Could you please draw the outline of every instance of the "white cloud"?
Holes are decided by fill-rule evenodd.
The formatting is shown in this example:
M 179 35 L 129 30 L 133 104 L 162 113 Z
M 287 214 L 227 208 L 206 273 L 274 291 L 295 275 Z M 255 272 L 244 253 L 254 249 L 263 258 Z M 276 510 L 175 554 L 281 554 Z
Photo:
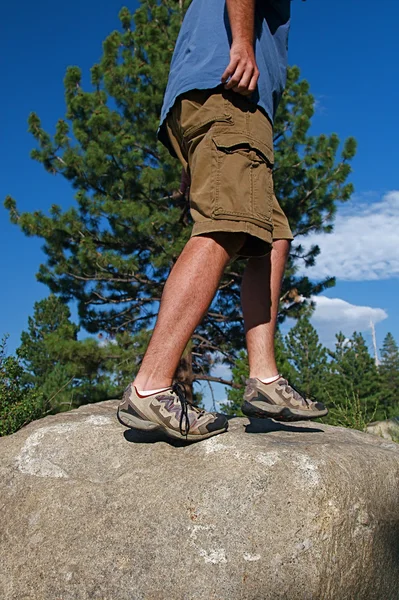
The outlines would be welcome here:
M 383 196 L 382 200 L 370 203 L 366 203 L 355 198 L 338 212 L 336 219 L 333 234 L 312 234 L 306 237 L 295 238 L 306 248 L 313 244 L 318 244 L 322 253 L 317 257 L 315 266 L 307 269 L 303 268 L 300 274 L 305 274 L 312 278 L 318 279 L 328 276 L 335 276 L 341 280 L 363 281 L 370 280 L 381 280 L 399 276 L 399 191 L 391 191 Z
M 226 380 L 230 380 L 231 378 L 231 369 L 229 365 L 225 364 L 221 364 L 219 363 L 213 367 L 211 371 L 212 375 L 213 376 L 221 378 Z
M 380 308 L 375 308 L 367 306 L 361 306 L 352 304 L 340 298 L 330 298 L 323 296 L 316 296 L 311 299 L 315 302 L 316 307 L 311 319 L 311 321 L 318 333 L 321 343 L 330 348 L 334 347 L 335 343 L 335 334 L 341 331 L 346 337 L 351 337 L 354 331 L 361 332 L 365 335 L 367 341 L 371 341 L 371 322 L 375 325 L 388 317 L 386 311 Z M 294 323 L 290 318 L 289 322 L 292 327 Z
M 384 309 L 365 306 L 354 305 L 340 298 L 330 298 L 323 296 L 318 296 L 312 298 L 316 305 L 316 308 L 312 318 L 315 323 L 327 321 L 332 324 L 347 328 L 350 327 L 352 332 L 353 330 L 361 331 L 369 327 L 371 321 L 375 324 L 389 317 Z

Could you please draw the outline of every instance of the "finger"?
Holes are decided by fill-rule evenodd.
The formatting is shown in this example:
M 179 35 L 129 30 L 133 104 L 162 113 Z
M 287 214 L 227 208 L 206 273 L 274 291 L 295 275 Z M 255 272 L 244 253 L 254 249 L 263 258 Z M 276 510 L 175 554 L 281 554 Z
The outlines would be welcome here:
M 245 75 L 241 80 L 241 82 L 232 90 L 245 96 L 251 95 L 256 89 L 257 84 L 259 76 L 259 72 L 256 68 L 252 76 L 249 77 L 249 82 Z
M 230 79 L 225 85 L 225 89 L 230 89 L 235 87 L 240 84 L 239 83 L 245 70 L 245 68 L 238 65 L 235 71 L 232 75 Z
M 248 67 L 243 73 L 241 78 L 239 82 L 233 89 L 237 92 L 241 94 L 246 95 L 250 93 L 248 89 L 253 76 L 254 68 L 252 67 Z
M 247 96 L 252 95 L 250 94 L 252 93 L 247 90 L 239 89 L 237 85 L 235 88 L 232 88 L 232 92 L 233 91 L 243 96 Z
M 260 71 L 256 70 L 251 79 L 250 83 L 248 87 L 249 92 L 252 93 L 256 90 L 257 85 L 259 77 L 259 72 Z
M 235 71 L 236 68 L 238 63 L 238 59 L 232 59 L 222 75 L 221 78 L 222 83 L 225 83 L 229 77 L 231 77 Z

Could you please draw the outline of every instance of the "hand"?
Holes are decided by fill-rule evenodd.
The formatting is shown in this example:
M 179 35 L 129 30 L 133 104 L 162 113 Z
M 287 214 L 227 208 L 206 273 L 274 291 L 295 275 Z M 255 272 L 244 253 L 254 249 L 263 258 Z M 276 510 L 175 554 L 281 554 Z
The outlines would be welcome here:
M 259 75 L 259 71 L 256 62 L 253 47 L 246 42 L 233 42 L 230 51 L 230 62 L 222 75 L 221 80 L 225 85 L 225 89 L 230 89 L 245 96 L 251 94 L 255 91 Z M 230 77 L 229 82 L 225 82 Z

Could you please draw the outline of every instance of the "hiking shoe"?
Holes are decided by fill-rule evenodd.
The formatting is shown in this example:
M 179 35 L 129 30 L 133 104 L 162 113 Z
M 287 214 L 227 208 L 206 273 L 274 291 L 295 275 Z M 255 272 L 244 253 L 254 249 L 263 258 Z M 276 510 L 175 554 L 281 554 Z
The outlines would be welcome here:
M 132 383 L 126 388 L 117 412 L 118 419 L 124 425 L 131 428 L 147 431 L 161 430 L 170 437 L 186 440 L 202 440 L 226 431 L 228 427 L 228 422 L 225 416 L 200 409 L 187 401 L 183 385 L 177 382 L 170 389 L 147 396 L 140 396 Z
M 295 421 L 307 419 L 313 419 L 327 415 L 328 411 L 326 407 L 320 402 L 309 400 L 306 396 L 290 385 L 286 379 L 281 377 L 275 381 L 267 384 L 262 382 L 256 378 L 250 378 L 246 380 L 246 386 L 244 394 L 244 402 L 241 407 L 242 412 L 248 417 L 267 418 L 271 418 L 283 421 Z

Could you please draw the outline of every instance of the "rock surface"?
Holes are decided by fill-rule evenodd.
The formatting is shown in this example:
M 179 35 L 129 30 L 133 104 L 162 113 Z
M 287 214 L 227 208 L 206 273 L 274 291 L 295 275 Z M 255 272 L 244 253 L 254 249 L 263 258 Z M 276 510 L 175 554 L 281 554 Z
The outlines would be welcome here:
M 115 418 L 116 402 L 110 401 L 36 421 L 12 436 L 0 440 L 1 480 L 0 599 L 12 600 L 398 600 L 399 571 L 399 446 L 364 433 L 313 423 L 281 424 L 271 421 L 230 420 L 229 433 L 189 446 L 139 435 L 123 428 Z
M 374 434 L 379 436 L 385 439 L 394 441 L 399 442 L 399 417 L 383 420 L 369 424 L 366 429 L 368 433 Z

